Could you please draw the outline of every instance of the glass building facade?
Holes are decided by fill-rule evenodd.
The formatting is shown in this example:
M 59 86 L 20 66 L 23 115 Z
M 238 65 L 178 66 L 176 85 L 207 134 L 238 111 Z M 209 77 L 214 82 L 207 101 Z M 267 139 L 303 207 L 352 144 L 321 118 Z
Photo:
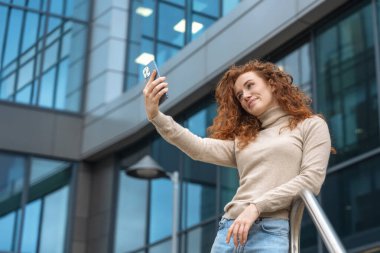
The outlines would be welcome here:
M 210 25 L 233 9 L 241 0 L 214 0 L 210 1 L 202 0 L 160 0 L 156 1 L 150 0 L 130 0 L 130 17 L 129 21 L 127 54 L 126 67 L 126 74 L 125 91 L 143 81 L 141 73 L 143 67 L 153 59 L 157 62 L 158 66 L 160 66 L 180 51 L 184 46 L 204 33 Z
M 67 251 L 67 240 L 69 236 L 68 223 L 68 219 L 72 187 L 73 172 L 75 164 L 67 162 L 36 157 L 0 152 L 0 162 L 1 166 L 0 175 L 0 252 L 48 252 L 63 253 Z
M 7 1 L 1 0 L 0 5 L 0 100 L 77 113 L 81 112 L 86 56 L 89 5 L 87 0 L 72 0 L 66 1 L 44 0 L 11 0 Z
M 289 47 L 285 46 L 264 58 L 275 62 L 286 71 L 292 74 L 294 83 L 313 99 L 312 107 L 315 111 L 324 115 L 330 128 L 333 145 L 337 151 L 330 159 L 327 178 L 319 198 L 323 208 L 347 249 L 355 249 L 378 242 L 380 225 L 376 206 L 380 179 L 379 156 L 379 101 L 378 94 L 380 75 L 378 71 L 380 62 L 379 45 L 379 1 L 362 1 L 349 4 L 302 34 L 297 42 L 291 42 Z M 149 154 L 164 168 L 169 171 L 179 170 L 181 177 L 181 197 L 180 248 L 181 252 L 209 252 L 214 238 L 218 220 L 223 213 L 223 207 L 232 197 L 238 185 L 238 175 L 235 169 L 225 168 L 194 161 L 158 136 L 154 136 L 141 142 L 141 148 L 131 153 L 127 151 L 122 153 L 121 157 L 132 164 L 144 154 Z M 119 201 L 117 207 L 114 252 L 169 252 L 171 247 L 172 188 L 170 180 L 163 179 L 146 181 L 130 178 L 121 169 L 119 177 Z M 206 136 L 206 128 L 211 124 L 217 110 L 211 95 L 176 117 L 176 120 L 199 136 Z M 305 210 L 302 226 L 301 246 L 303 252 L 314 252 L 327 251 L 323 246 L 313 223 Z M 138 241 L 132 236 L 137 231 L 127 226 L 130 217 L 137 214 L 139 218 L 135 220 L 139 233 L 146 235 Z M 127 204 L 133 197 L 138 204 L 132 206 Z M 177 41 L 186 41 L 184 35 Z M 150 52 L 154 52 L 152 45 Z M 124 238 L 131 238 L 130 242 Z

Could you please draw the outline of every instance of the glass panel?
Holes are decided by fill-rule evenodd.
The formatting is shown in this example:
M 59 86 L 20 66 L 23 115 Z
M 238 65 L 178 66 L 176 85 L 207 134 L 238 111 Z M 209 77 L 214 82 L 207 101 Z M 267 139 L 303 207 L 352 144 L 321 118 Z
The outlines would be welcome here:
M 239 185 L 239 177 L 238 170 L 235 168 L 229 168 L 219 167 L 220 175 L 220 199 L 219 214 L 224 213 L 224 206 L 231 201 L 236 192 Z
M 24 252 L 37 252 L 38 239 L 39 231 L 40 216 L 41 208 L 41 200 L 37 200 L 27 204 L 25 211 L 24 223 L 22 237 L 21 251 Z
M 379 135 L 376 78 L 372 28 L 371 20 L 372 16 L 370 5 L 368 4 L 358 9 L 343 19 L 318 32 L 316 39 L 316 47 L 318 95 L 318 108 L 327 118 L 333 140 L 332 144 L 337 150 L 337 155 L 332 156 L 330 160 L 332 164 L 352 157 L 369 150 L 379 145 Z
M 346 248 L 354 248 L 377 241 L 380 233 L 380 212 L 378 212 L 380 205 L 379 197 L 380 191 L 379 183 L 380 175 L 380 155 L 376 156 L 357 164 L 352 165 L 344 169 L 329 175 L 326 180 L 325 185 L 322 189 L 322 201 L 323 207 L 334 228 L 335 228 L 339 236 L 342 238 Z
M 11 212 L 9 213 L 4 215 L 0 215 L 0 232 L 2 235 L 2 237 L 0 241 L 0 251 L 11 251 L 15 248 L 11 245 L 13 245 L 14 241 L 13 237 L 14 237 L 15 230 L 14 226 L 17 224 L 16 221 L 16 212 Z
M 193 10 L 204 14 L 216 17 L 219 17 L 219 12 L 220 8 L 219 4 L 219 0 L 194 0 L 193 3 Z
M 151 253 L 156 253 L 171 252 L 171 240 L 169 240 L 154 246 L 150 248 L 148 252 Z
M 159 7 L 158 33 L 158 39 L 165 42 L 175 45 L 180 46 L 184 45 L 184 38 L 186 24 L 184 14 L 184 10 L 180 8 L 177 8 L 160 2 Z
M 119 174 L 119 184 L 117 208 L 116 221 L 114 252 L 117 253 L 122 253 L 136 249 L 145 245 L 145 238 L 147 222 L 147 207 L 148 185 L 148 180 L 141 180 L 126 176 L 123 170 Z
M 58 15 L 63 15 L 63 3 L 66 1 L 57 1 L 51 0 L 50 3 L 50 12 Z
M 35 60 L 31 60 L 23 66 L 21 67 L 20 68 L 19 72 L 17 88 L 18 90 L 20 89 L 28 83 L 30 83 L 31 82 L 33 78 L 34 64 Z
M 31 103 L 31 96 L 32 88 L 32 84 L 27 84 L 29 85 L 25 85 L 21 90 L 17 91 L 16 96 L 16 101 L 20 103 L 28 104 Z
M 210 252 L 213 243 L 216 235 L 216 229 L 215 222 L 212 222 L 192 230 L 185 234 L 182 239 L 182 252 L 192 253 L 195 252 Z
M 185 0 L 166 0 L 164 1 L 169 2 L 179 5 L 184 6 L 185 4 Z
M 165 44 L 158 43 L 157 48 L 157 65 L 161 66 L 173 56 L 179 51 L 179 49 L 175 47 L 165 45 Z
M 43 69 L 43 73 L 44 72 L 53 65 L 57 62 L 58 58 L 58 42 L 55 43 L 46 49 L 44 57 Z
M 48 107 L 52 107 L 53 105 L 53 101 L 54 97 L 53 92 L 54 92 L 55 78 L 56 68 L 53 68 L 43 75 L 39 92 L 39 105 L 41 106 Z
M 66 186 L 48 195 L 44 199 L 43 213 L 42 222 L 41 235 L 39 252 L 63 253 L 65 246 L 65 235 L 67 223 L 69 191 L 69 187 Z
M 0 68 L 1 66 L 1 62 L 3 61 L 2 56 L 3 46 L 5 42 L 5 30 L 7 23 L 6 24 L 7 16 L 7 8 L 4 7 L 0 5 Z
M 139 82 L 143 81 L 143 78 L 142 71 L 145 65 L 141 62 L 138 59 L 145 54 L 148 54 L 153 55 L 153 43 L 151 40 L 147 40 L 143 39 L 140 44 L 135 43 L 130 45 L 129 50 L 128 67 L 129 65 L 128 71 L 129 73 L 138 77 Z M 133 86 L 139 84 L 137 83 L 127 83 L 127 88 L 133 87 Z
M 48 22 L 49 20 L 48 27 L 48 36 L 56 29 L 61 25 L 62 25 L 62 20 L 58 18 L 50 17 L 49 16 Z
M 150 233 L 149 239 L 150 243 L 157 241 L 171 235 L 172 229 L 173 205 L 173 189 L 171 181 L 167 179 L 156 179 L 151 182 L 151 194 L 150 227 L 149 231 Z
M 15 250 L 14 246 L 18 243 L 15 237 L 19 230 L 19 221 L 18 217 L 20 213 L 18 211 L 20 207 L 21 203 L 22 192 L 24 181 L 24 173 L 25 161 L 23 157 L 0 153 L 0 164 L 1 168 L 0 173 L 0 232 L 1 236 L 0 245 L 0 251 L 13 251 Z
M 194 14 L 193 17 L 192 25 L 191 40 L 193 40 L 195 39 L 205 32 L 208 28 L 210 26 L 216 21 L 216 19 L 212 19 L 197 15 Z
M 155 18 L 155 1 L 151 0 L 146 0 L 142 1 L 134 1 L 132 6 L 133 12 L 130 21 L 131 22 L 130 29 L 131 27 L 130 34 L 130 39 L 136 42 L 138 42 L 145 36 L 150 38 L 154 38 Z
M 66 108 L 67 88 L 68 65 L 68 61 L 66 60 L 61 62 L 59 67 L 58 82 L 57 86 L 55 108 L 60 109 L 64 109 Z
M 240 0 L 225 0 L 221 1 L 223 2 L 223 16 L 227 15 L 231 10 L 232 10 L 239 4 Z
M 22 52 L 25 52 L 29 47 L 37 45 L 36 44 L 38 27 L 39 15 L 32 12 L 27 12 L 23 35 Z
M 53 160 L 45 159 L 39 159 L 33 158 L 31 164 L 32 168 L 30 182 L 31 185 L 34 185 L 42 181 L 52 177 L 54 175 L 66 169 L 70 166 L 70 164 L 66 162 Z
M 41 1 L 42 0 L 29 0 L 28 3 L 28 7 L 36 9 L 40 9 Z
M 0 97 L 1 99 L 8 100 L 13 100 L 14 89 L 15 81 L 15 74 L 12 74 L 12 75 L 4 79 L 1 84 Z
M 11 9 L 10 16 L 10 21 L 9 21 L 7 41 L 6 47 L 4 55 L 4 59 L 3 66 L 7 65 L 18 57 L 19 42 L 21 33 L 21 29 L 23 13 L 22 11 L 14 9 Z
M 89 20 L 88 19 L 89 13 L 89 0 L 71 0 L 73 1 L 72 5 L 70 2 L 67 4 L 71 5 L 66 9 L 68 10 L 68 14 L 70 13 L 69 8 L 73 9 L 72 10 L 72 17 L 78 19 L 85 21 Z
M 302 46 L 298 48 L 279 60 L 277 64 L 293 77 L 293 83 L 299 87 L 309 96 L 312 97 L 311 86 L 311 68 L 310 47 L 308 42 Z

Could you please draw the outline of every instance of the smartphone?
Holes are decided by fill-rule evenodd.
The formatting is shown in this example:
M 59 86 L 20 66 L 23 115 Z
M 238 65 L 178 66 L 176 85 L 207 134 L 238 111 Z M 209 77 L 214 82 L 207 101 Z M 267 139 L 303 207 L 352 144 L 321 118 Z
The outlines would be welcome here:
M 145 81 L 145 83 L 147 83 L 150 77 L 154 70 L 156 70 L 156 74 L 155 78 L 156 80 L 159 76 L 160 77 L 159 71 L 155 61 L 153 60 L 147 64 L 144 68 L 143 70 L 143 74 Z M 167 93 L 165 93 L 165 94 L 161 96 L 159 103 L 160 104 L 164 102 L 168 97 Z

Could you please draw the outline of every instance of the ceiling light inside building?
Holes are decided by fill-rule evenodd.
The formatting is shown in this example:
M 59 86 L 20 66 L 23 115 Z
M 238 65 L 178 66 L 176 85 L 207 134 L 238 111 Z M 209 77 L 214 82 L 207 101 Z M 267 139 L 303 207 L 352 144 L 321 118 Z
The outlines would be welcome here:
M 146 17 L 150 16 L 153 12 L 153 10 L 149 8 L 143 7 L 139 7 L 136 9 L 136 13 L 139 15 Z
M 144 52 L 138 56 L 135 60 L 135 62 L 139 64 L 146 65 L 153 60 L 154 60 L 154 56 L 153 54 L 149 54 L 149 53 Z
M 173 28 L 174 30 L 178 32 L 184 33 L 186 29 L 186 23 L 185 19 L 181 19 Z M 202 24 L 198 22 L 193 21 L 192 24 L 192 33 L 194 34 L 196 33 L 203 28 L 203 24 Z

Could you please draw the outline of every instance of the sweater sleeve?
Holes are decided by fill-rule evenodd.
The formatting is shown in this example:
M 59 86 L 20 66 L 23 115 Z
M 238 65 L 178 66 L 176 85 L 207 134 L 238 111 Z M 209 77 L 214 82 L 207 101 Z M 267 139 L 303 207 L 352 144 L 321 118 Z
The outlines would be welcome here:
M 259 212 L 272 212 L 289 207 L 293 199 L 304 189 L 308 189 L 316 195 L 320 192 L 321 187 L 324 181 L 326 174 L 326 170 L 331 150 L 331 142 L 328 127 L 325 121 L 319 117 L 315 116 L 315 117 L 305 120 L 302 125 L 303 145 L 303 151 L 300 172 L 297 176 L 285 183 L 267 192 L 257 199 L 252 201 L 251 203 L 255 204 Z
M 183 127 L 174 121 L 172 117 L 163 114 L 160 111 L 157 116 L 152 119 L 151 121 L 160 135 L 167 141 L 177 147 L 193 159 L 204 162 L 229 167 L 236 167 L 235 151 L 235 143 L 231 140 L 224 140 L 209 138 L 202 138 L 192 133 L 186 128 Z

